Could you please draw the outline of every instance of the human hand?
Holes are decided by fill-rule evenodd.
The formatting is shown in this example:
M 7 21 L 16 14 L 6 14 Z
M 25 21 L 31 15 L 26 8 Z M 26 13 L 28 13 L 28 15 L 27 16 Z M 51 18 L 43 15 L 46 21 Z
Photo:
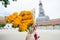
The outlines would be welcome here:
M 26 38 L 26 40 L 31 40 L 32 35 L 32 33 L 34 38 L 32 39 L 37 40 L 39 39 L 39 37 L 36 32 L 34 32 L 36 29 L 37 25 L 34 24 L 31 29 L 31 30 L 28 31 Z M 33 33 L 34 33 L 34 34 L 33 35 Z

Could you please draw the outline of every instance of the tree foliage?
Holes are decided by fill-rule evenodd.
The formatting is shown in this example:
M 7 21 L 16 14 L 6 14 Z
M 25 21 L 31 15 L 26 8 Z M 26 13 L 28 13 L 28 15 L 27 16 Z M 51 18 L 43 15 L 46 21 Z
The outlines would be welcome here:
M 2 6 L 3 4 L 6 9 L 8 7 L 6 6 L 10 4 L 10 1 L 8 0 L 0 0 L 2 2 Z M 18 0 L 12 0 L 13 2 Z

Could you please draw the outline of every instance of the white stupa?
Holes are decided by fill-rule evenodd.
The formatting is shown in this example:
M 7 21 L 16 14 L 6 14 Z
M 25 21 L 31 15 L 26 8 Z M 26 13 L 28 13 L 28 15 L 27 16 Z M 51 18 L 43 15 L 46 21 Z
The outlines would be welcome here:
M 39 7 L 39 14 L 36 20 L 36 23 L 42 22 L 46 22 L 49 21 L 49 17 L 44 14 L 43 6 L 42 5 L 41 0 L 40 0 Z

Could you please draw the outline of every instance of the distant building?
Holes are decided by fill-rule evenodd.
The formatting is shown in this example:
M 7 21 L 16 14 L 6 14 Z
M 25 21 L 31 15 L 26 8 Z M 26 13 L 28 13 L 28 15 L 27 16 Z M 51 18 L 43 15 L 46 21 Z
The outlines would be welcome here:
M 5 17 L 1 17 L 0 15 L 0 24 L 7 24 L 3 27 L 6 29 L 12 28 L 12 24 L 10 23 L 6 23 L 6 21 Z M 1 28 L 0 27 L 0 29 L 1 29 Z M 2 27 L 2 29 L 3 29 L 3 28 Z
M 44 14 L 44 12 L 43 7 L 41 2 L 40 0 L 39 7 L 39 14 L 36 20 L 37 23 L 41 22 L 45 22 L 49 21 L 49 17 Z
M 41 2 L 40 0 L 39 7 L 39 15 L 37 19 L 36 18 L 36 22 L 41 29 L 60 29 L 60 19 L 49 19 L 49 17 L 44 14 L 44 12 L 43 7 Z
M 0 23 L 6 23 L 5 17 L 1 17 L 0 15 Z

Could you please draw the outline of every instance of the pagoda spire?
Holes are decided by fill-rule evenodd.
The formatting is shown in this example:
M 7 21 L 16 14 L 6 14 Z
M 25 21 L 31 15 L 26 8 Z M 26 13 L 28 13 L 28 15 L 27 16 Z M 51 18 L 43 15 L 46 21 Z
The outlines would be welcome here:
M 49 21 L 49 16 L 46 16 L 44 13 L 43 6 L 41 0 L 39 2 L 39 15 L 37 19 L 36 18 L 36 23 L 40 24 L 38 23 L 42 22 L 46 22 Z
M 42 3 L 41 0 L 39 2 L 39 18 L 41 16 L 45 16 Z

